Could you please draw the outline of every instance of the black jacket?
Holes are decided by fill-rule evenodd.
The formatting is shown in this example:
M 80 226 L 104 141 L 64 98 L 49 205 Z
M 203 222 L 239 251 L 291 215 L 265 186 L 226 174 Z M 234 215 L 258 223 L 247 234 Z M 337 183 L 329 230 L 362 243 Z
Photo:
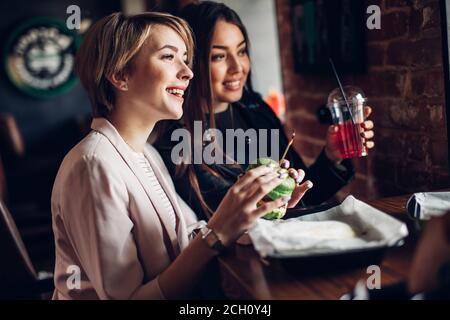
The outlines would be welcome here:
M 291 147 L 286 157 L 290 162 L 293 168 L 305 170 L 306 174 L 305 181 L 310 180 L 314 183 L 314 187 L 308 191 L 302 200 L 302 205 L 317 205 L 327 200 L 350 181 L 354 175 L 354 169 L 351 160 L 345 159 L 338 167 L 328 160 L 323 150 L 314 163 L 308 169 L 301 158 Z M 240 102 L 233 104 L 233 109 L 247 125 L 247 128 L 262 129 L 279 129 L 279 151 L 283 152 L 288 143 L 288 139 L 285 134 L 281 122 L 269 106 L 257 95 L 250 96 L 246 95 Z M 247 164 L 237 167 L 227 165 L 213 164 L 214 168 L 221 172 L 225 179 L 217 177 L 202 169 L 200 165 L 194 165 L 195 170 L 202 194 L 207 204 L 212 210 L 216 209 L 230 187 L 235 183 L 237 176 L 245 170 Z M 178 142 L 171 142 L 171 135 L 174 130 L 183 126 L 179 123 L 174 123 L 155 144 L 172 176 L 178 193 L 196 213 L 200 219 L 207 219 L 193 190 L 187 174 L 180 177 L 175 177 L 175 165 L 171 159 L 171 150 Z M 257 142 L 247 141 L 248 144 Z

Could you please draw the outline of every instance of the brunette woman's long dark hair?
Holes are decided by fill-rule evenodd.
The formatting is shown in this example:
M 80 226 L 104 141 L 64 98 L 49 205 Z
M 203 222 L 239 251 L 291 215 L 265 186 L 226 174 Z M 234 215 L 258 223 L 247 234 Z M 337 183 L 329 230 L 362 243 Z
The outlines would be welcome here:
M 215 120 L 212 99 L 213 94 L 211 88 L 210 65 L 210 56 L 211 42 L 215 26 L 218 21 L 225 21 L 235 25 L 239 28 L 243 35 L 245 40 L 248 54 L 250 44 L 246 29 L 241 20 L 235 11 L 223 4 L 210 1 L 203 1 L 199 3 L 190 4 L 184 7 L 179 14 L 180 17 L 186 20 L 192 29 L 194 37 L 195 45 L 193 68 L 194 78 L 190 85 L 185 97 L 183 118 L 184 126 L 194 138 L 194 121 L 200 121 L 204 124 L 209 122 L 209 128 L 215 128 Z M 198 180 L 195 173 L 194 166 L 190 160 L 191 164 L 183 163 L 177 166 L 176 171 L 176 177 L 181 177 L 187 173 L 192 187 L 206 216 L 210 217 L 212 212 L 202 196 Z M 207 171 L 217 177 L 223 178 L 222 173 L 212 166 L 201 163 L 201 169 Z M 253 94 L 253 90 L 251 82 L 251 74 L 249 72 L 244 89 L 248 94 Z M 194 141 L 191 141 L 191 148 L 194 148 Z

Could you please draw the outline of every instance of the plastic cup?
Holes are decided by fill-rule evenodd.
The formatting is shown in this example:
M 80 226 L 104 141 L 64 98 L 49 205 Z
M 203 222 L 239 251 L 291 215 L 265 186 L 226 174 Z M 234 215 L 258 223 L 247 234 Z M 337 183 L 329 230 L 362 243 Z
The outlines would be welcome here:
M 367 99 L 363 92 L 360 88 L 353 86 L 346 86 L 343 88 L 347 98 L 348 106 L 339 88 L 334 89 L 329 95 L 328 98 L 327 106 L 331 114 L 332 123 L 338 127 L 338 131 L 333 135 L 339 148 L 340 156 L 342 159 L 366 156 L 368 151 L 364 144 L 364 138 L 360 135 L 364 131 L 362 125 L 364 121 L 364 106 L 366 105 Z

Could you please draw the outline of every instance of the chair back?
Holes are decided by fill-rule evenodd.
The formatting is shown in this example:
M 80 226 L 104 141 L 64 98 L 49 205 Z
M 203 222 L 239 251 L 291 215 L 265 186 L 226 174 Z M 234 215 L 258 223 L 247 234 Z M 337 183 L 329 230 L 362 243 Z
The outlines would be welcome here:
M 34 286 L 38 279 L 37 275 L 15 223 L 8 209 L 2 200 L 0 200 L 0 253 L 1 257 L 0 264 L 0 297 L 12 297 L 19 296 L 26 292 L 26 288 Z

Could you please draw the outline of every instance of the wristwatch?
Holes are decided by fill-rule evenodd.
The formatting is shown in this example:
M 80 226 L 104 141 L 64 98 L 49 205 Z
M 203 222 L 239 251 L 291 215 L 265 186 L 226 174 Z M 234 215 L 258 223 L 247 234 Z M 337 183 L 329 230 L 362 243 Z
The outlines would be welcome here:
M 208 225 L 204 225 L 199 231 L 203 240 L 204 240 L 209 247 L 219 253 L 223 251 L 226 247 L 224 246 L 222 242 L 214 231 L 215 230 L 211 229 Z

